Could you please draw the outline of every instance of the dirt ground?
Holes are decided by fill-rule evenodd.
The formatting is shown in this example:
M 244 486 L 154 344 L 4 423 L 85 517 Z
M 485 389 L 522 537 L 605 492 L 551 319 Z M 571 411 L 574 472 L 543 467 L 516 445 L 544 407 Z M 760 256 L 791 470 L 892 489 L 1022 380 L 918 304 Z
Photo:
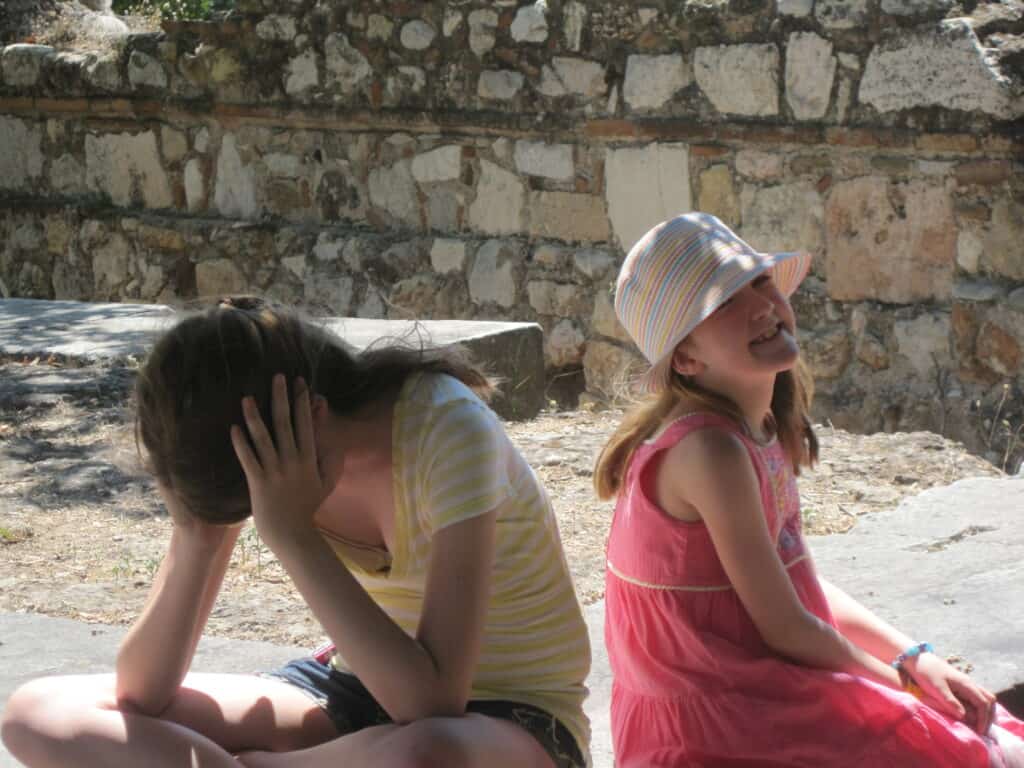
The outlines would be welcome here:
M 128 624 L 138 615 L 169 538 L 170 523 L 149 480 L 138 467 L 131 424 L 130 396 L 133 371 L 122 367 L 76 367 L 48 361 L 0 360 L 0 611 L 30 611 L 94 622 Z M 812 535 L 849 530 L 861 515 L 894 506 L 904 497 L 966 477 L 1002 473 L 951 440 L 929 433 L 858 435 L 819 426 L 822 461 L 814 472 L 803 475 L 800 484 L 806 530 Z M 506 424 L 510 436 L 542 478 L 552 498 L 580 599 L 587 605 L 603 597 L 604 545 L 612 504 L 596 502 L 591 489 L 592 460 L 619 420 L 618 411 L 577 410 L 543 413 L 532 421 Z M 242 537 L 207 631 L 215 635 L 298 645 L 315 645 L 322 634 L 273 557 L 249 525 Z

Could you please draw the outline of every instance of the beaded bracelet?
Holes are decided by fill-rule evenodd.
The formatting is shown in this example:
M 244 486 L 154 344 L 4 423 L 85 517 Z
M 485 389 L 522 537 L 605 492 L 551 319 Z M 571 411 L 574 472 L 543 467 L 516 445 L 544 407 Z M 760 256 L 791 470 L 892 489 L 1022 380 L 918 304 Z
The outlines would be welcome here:
M 894 669 L 901 670 L 906 662 L 926 652 L 930 653 L 934 653 L 934 647 L 928 642 L 924 642 L 913 645 L 897 656 L 890 664 Z

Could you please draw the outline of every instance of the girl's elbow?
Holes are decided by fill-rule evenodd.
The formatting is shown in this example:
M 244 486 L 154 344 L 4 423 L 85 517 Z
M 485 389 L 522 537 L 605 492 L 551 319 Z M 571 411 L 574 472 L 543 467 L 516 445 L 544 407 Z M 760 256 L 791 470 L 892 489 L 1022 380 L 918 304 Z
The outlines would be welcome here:
M 437 717 L 460 717 L 465 714 L 469 699 L 468 691 L 459 691 L 443 690 L 444 686 L 436 686 L 434 690 L 422 690 L 418 696 L 408 696 L 402 701 L 401 705 L 388 713 L 396 723 L 405 724 L 419 720 Z

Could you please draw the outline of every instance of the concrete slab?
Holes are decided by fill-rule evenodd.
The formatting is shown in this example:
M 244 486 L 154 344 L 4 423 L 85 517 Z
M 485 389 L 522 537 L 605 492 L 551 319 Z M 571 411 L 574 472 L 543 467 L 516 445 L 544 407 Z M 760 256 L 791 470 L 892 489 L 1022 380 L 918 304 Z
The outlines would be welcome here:
M 47 675 L 110 672 L 113 668 L 117 646 L 125 632 L 125 628 L 93 624 L 32 614 L 0 613 L 0 709 L 14 689 L 28 680 Z M 274 668 L 291 659 L 308 653 L 309 649 L 211 637 L 204 637 L 200 642 L 192 668 L 196 671 L 212 671 L 236 673 L 254 673 Z M 593 725 L 594 735 L 593 742 L 594 768 L 613 768 L 608 716 L 611 677 L 603 644 L 603 602 L 588 607 L 586 614 L 594 647 L 594 669 L 588 684 L 592 690 L 586 708 Z M 14 768 L 19 765 L 0 744 L 0 768 Z
M 973 666 L 972 676 L 995 693 L 1006 691 L 1024 683 L 1024 601 L 1020 598 L 1024 579 L 1024 476 L 1011 478 L 971 478 L 909 498 L 893 510 L 862 518 L 850 532 L 811 539 L 810 544 L 820 573 L 907 634 L 932 643 L 940 654 L 961 656 Z
M 56 355 L 92 362 L 101 361 L 115 363 L 143 357 L 156 334 L 173 324 L 177 316 L 174 309 L 160 305 L 96 303 L 18 299 L 0 299 L 0 354 L 36 356 Z M 533 417 L 544 404 L 544 385 L 543 331 L 537 323 L 444 320 L 414 321 L 350 318 L 317 318 L 356 347 L 361 349 L 383 339 L 397 339 L 419 345 L 434 346 L 461 343 L 494 375 L 505 380 L 492 406 L 504 418 L 523 419 Z

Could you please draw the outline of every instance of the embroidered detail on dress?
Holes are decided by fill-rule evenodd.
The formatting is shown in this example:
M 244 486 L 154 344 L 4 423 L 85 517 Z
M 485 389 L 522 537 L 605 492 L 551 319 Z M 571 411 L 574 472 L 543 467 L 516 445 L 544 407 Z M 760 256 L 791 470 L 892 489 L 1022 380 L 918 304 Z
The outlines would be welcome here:
M 655 590 L 668 591 L 697 592 L 708 592 L 729 591 L 733 589 L 732 585 L 716 585 L 704 586 L 682 585 L 665 585 L 648 582 L 630 577 L 619 570 L 609 559 L 606 564 L 610 572 L 623 581 L 638 586 Z M 786 570 L 798 563 L 808 559 L 808 555 L 804 553 L 790 561 L 783 564 Z

